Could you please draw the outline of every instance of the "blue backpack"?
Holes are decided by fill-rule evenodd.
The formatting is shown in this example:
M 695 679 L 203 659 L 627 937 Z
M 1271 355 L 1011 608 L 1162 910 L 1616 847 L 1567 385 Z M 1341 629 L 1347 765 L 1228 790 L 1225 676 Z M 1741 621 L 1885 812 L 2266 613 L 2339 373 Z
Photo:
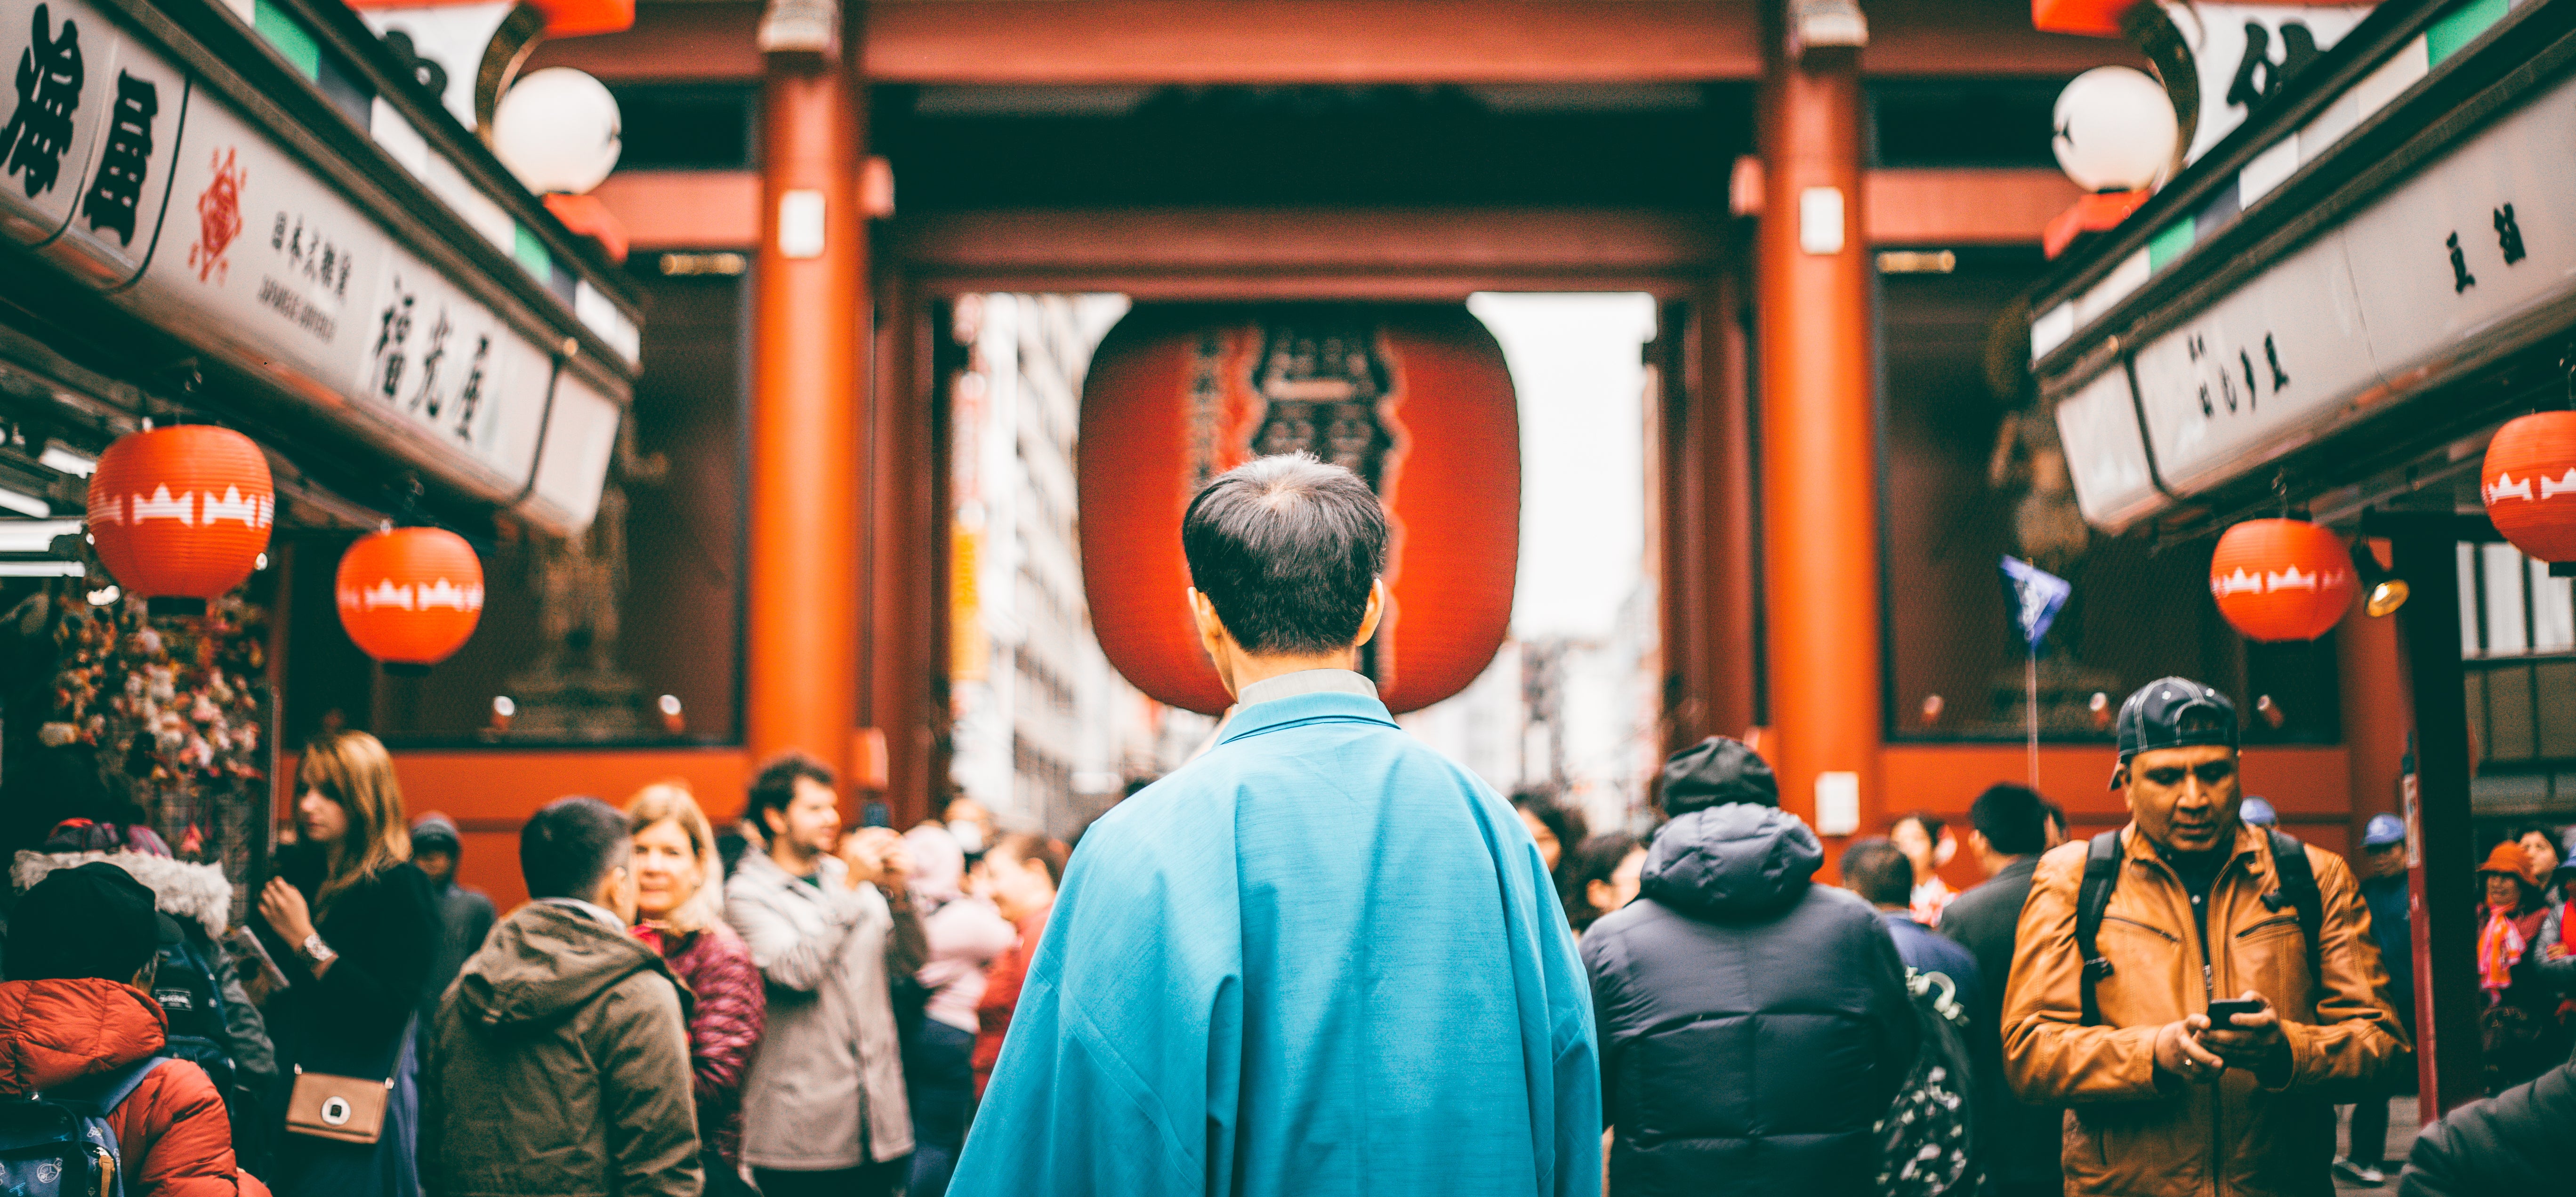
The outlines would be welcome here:
M 125 1197 L 124 1160 L 108 1117 L 168 1057 L 154 1056 L 113 1071 L 16 1099 L 0 1099 L 0 1197 Z

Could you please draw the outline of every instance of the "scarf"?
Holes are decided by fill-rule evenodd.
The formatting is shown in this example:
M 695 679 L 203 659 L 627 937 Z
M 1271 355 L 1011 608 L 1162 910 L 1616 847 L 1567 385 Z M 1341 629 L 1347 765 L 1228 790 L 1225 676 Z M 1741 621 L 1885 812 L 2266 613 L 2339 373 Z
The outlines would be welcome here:
M 2512 908 L 2488 906 L 2489 916 L 2479 936 L 2477 956 L 2481 987 L 2489 996 L 2491 1005 L 2499 1004 L 2512 983 L 2511 970 L 2522 961 L 2528 938 L 2517 925 L 2516 910 Z

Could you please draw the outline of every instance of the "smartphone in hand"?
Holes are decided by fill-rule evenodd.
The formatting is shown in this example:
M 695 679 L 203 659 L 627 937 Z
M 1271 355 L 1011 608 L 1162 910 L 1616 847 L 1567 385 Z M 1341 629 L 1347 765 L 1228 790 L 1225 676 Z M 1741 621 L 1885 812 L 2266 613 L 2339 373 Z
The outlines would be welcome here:
M 2210 1001 L 2206 1012 L 2214 1029 L 2231 1030 L 2238 1029 L 2233 1021 L 2234 1016 L 2241 1015 L 2250 1016 L 2262 1013 L 2266 1004 L 2257 999 L 2224 999 Z

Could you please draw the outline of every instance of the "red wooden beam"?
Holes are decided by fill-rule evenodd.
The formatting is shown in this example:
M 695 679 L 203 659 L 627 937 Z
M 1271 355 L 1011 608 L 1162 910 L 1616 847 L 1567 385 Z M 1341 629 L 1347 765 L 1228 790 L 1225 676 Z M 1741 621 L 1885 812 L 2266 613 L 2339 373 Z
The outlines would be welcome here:
M 1614 83 L 1750 80 L 1761 74 L 1755 5 L 1745 0 L 1231 0 L 881 0 L 868 5 L 863 58 L 871 82 L 1036 86 L 1193 84 Z M 2144 63 L 2123 41 L 2037 33 L 2021 0 L 1874 0 L 1867 6 L 1872 40 L 1861 65 L 1869 76 L 2070 76 L 2095 65 Z M 762 73 L 754 38 L 758 5 L 662 4 L 642 7 L 631 31 L 542 44 L 529 66 L 571 66 L 613 80 L 753 79 Z
M 1741 0 L 1415 0 L 1400 4 L 1355 0 L 1062 0 L 922 0 L 872 5 L 864 66 L 870 78 L 886 82 L 1048 84 L 1196 84 L 1621 82 L 1749 78 L 1759 73 L 1752 5 Z

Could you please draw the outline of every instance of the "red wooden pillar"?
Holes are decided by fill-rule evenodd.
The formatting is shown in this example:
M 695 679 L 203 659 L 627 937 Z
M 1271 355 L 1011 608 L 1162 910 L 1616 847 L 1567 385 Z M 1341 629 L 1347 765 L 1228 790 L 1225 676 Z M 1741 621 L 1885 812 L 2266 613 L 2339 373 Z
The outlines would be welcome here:
M 863 94 L 848 63 L 837 55 L 771 54 L 764 82 L 763 233 L 755 275 L 755 380 L 752 406 L 745 701 L 745 741 L 754 760 L 788 748 L 809 752 L 847 775 L 851 767 L 859 688 L 860 518 L 866 365 L 868 359 L 865 226 L 858 193 L 864 141 Z
M 871 720 L 883 731 L 885 797 L 901 827 L 926 818 L 931 782 L 937 672 L 944 671 L 946 581 L 941 572 L 948 521 L 936 497 L 936 477 L 946 457 L 934 443 L 932 388 L 928 376 L 930 326 L 914 283 L 892 273 L 883 286 L 883 318 L 879 331 L 885 355 L 876 385 L 874 458 L 870 470 L 873 553 L 870 629 Z
M 1682 332 L 1676 343 L 1657 345 L 1659 408 L 1651 424 L 1656 504 L 1651 511 L 1659 586 L 1662 657 L 1661 696 L 1665 735 L 1659 746 L 1666 754 L 1698 741 L 1710 728 L 1702 645 L 1707 619 L 1700 563 L 1707 547 L 1700 468 L 1693 431 L 1707 402 L 1701 382 L 1711 326 L 1701 302 L 1665 304 L 1658 336 Z
M 2343 731 L 2349 759 L 2351 840 L 2358 860 L 2358 845 L 2369 818 L 2380 813 L 2398 813 L 2398 779 L 2410 729 L 2407 706 L 2388 699 L 2404 692 L 2404 674 L 2397 616 L 2370 618 L 2356 609 L 2337 626 L 2336 637 Z
M 1796 62 L 1772 58 L 1761 97 L 1760 135 L 1765 187 L 1757 237 L 1758 355 L 1764 602 L 1768 618 L 1768 669 L 1774 743 L 1763 746 L 1778 772 L 1783 806 L 1813 820 L 1820 793 L 1857 785 L 1862 828 L 1874 826 L 1881 719 L 1877 450 L 1872 385 L 1868 258 L 1859 232 L 1863 102 L 1856 50 L 1817 48 Z M 1776 14 L 1768 44 L 1781 53 Z
M 1698 305 L 1701 346 L 1695 399 L 1700 403 L 1696 428 L 1703 485 L 1702 529 L 1707 537 L 1701 560 L 1708 630 L 1702 645 L 1708 732 L 1742 738 L 1760 721 L 1760 538 L 1757 525 L 1757 464 L 1741 314 L 1742 280 L 1737 263 L 1733 262 L 1702 289 Z

